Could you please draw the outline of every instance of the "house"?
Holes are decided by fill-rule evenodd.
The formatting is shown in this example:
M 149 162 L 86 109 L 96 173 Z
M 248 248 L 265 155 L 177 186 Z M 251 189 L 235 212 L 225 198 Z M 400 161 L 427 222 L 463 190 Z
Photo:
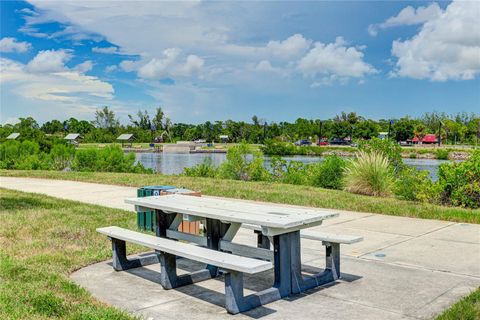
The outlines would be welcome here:
M 20 135 L 20 133 L 11 133 L 10 135 L 5 138 L 8 140 L 16 140 Z
M 378 134 L 378 138 L 381 139 L 387 139 L 388 137 L 388 132 L 379 132 Z
M 219 135 L 220 142 L 223 143 L 227 143 L 229 138 L 228 135 Z
M 71 133 L 64 137 L 64 140 L 66 140 L 70 143 L 76 146 L 78 145 L 80 139 L 82 138 L 80 134 L 76 133 Z
M 122 134 L 119 136 L 118 136 L 116 140 L 121 142 L 122 146 L 123 147 L 127 146 L 131 148 L 132 147 L 132 143 L 134 139 L 134 135 L 133 134 L 125 133 L 127 134 Z
M 413 143 L 416 144 L 433 144 L 438 143 L 438 140 L 435 134 L 427 134 L 422 138 L 417 137 L 419 136 L 415 136 L 412 140 Z

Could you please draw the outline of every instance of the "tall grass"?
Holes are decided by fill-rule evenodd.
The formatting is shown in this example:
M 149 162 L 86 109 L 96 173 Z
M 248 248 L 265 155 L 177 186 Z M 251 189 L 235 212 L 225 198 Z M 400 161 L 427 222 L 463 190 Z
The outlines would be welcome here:
M 345 189 L 350 192 L 359 194 L 375 196 L 387 196 L 391 194 L 394 178 L 393 172 L 388 159 L 384 154 L 376 151 L 368 152 L 358 151 L 356 159 L 350 161 L 346 167 L 345 184 Z

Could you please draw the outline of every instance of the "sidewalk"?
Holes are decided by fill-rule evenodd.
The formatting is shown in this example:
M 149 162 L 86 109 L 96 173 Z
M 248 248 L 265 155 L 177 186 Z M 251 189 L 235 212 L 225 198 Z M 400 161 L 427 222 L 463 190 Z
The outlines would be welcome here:
M 317 228 L 325 231 L 361 235 L 366 239 L 360 243 L 342 247 L 342 272 L 346 274 L 343 279 L 334 285 L 303 294 L 301 298 L 281 300 L 249 312 L 240 317 L 283 319 L 298 317 L 305 319 L 387 319 L 428 318 L 438 313 L 480 285 L 480 225 L 397 217 L 366 213 L 339 211 L 333 210 L 340 213 L 340 217 L 329 221 Z M 177 319 L 230 318 L 221 306 L 223 285 L 220 281 L 213 280 L 178 290 L 165 291 L 154 281 L 158 266 L 137 269 L 130 272 L 116 273 L 104 262 L 84 268 L 72 275 L 72 279 L 88 289 L 101 300 L 152 319 Z M 0 187 L 23 191 L 40 193 L 55 197 L 133 211 L 131 206 L 123 203 L 124 198 L 136 196 L 136 188 L 68 181 L 22 178 L 0 177 Z M 323 249 L 320 243 L 302 239 L 302 259 L 306 266 L 323 267 Z M 253 245 L 255 241 L 251 231 L 242 229 L 234 241 Z M 251 279 L 251 288 L 257 289 L 266 280 Z M 205 286 L 209 291 L 198 289 Z

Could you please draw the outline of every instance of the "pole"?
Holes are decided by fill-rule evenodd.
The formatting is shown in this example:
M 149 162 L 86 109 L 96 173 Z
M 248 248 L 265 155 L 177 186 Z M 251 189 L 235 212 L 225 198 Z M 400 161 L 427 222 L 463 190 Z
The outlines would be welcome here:
M 320 119 L 319 128 L 319 142 L 321 141 L 322 137 L 322 128 L 323 124 L 321 120 Z
M 389 120 L 388 135 L 388 139 L 390 139 L 391 128 L 392 120 Z
M 265 142 L 266 138 L 267 123 L 268 122 L 264 122 L 264 128 L 263 139 L 263 143 Z
M 441 144 L 441 129 L 442 123 L 443 122 L 439 121 L 438 137 L 438 144 L 439 148 Z

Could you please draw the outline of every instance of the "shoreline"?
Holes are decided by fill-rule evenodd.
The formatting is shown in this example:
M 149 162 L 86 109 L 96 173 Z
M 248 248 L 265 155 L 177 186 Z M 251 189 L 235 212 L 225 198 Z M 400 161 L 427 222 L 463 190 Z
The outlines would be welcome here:
M 425 149 L 421 152 L 417 152 L 417 150 L 411 150 L 411 152 L 407 152 L 403 151 L 401 154 L 402 158 L 407 159 L 430 160 L 438 159 L 438 160 L 465 160 L 469 158 L 471 152 L 465 151 L 450 151 L 448 155 L 448 159 L 441 158 L 439 159 L 435 153 L 433 152 L 425 152 Z M 348 151 L 340 150 L 329 150 L 316 154 L 293 154 L 277 155 L 283 157 L 301 156 L 314 157 L 322 157 L 332 155 L 336 155 L 342 157 L 352 157 L 357 150 Z M 228 150 L 224 149 L 202 149 L 198 150 L 190 150 L 187 154 L 226 154 Z M 123 148 L 123 151 L 127 153 L 133 152 L 134 153 L 165 153 L 159 149 L 133 148 Z M 265 154 L 265 156 L 274 156 L 276 155 L 271 155 Z M 176 154 L 172 152 L 171 154 Z

